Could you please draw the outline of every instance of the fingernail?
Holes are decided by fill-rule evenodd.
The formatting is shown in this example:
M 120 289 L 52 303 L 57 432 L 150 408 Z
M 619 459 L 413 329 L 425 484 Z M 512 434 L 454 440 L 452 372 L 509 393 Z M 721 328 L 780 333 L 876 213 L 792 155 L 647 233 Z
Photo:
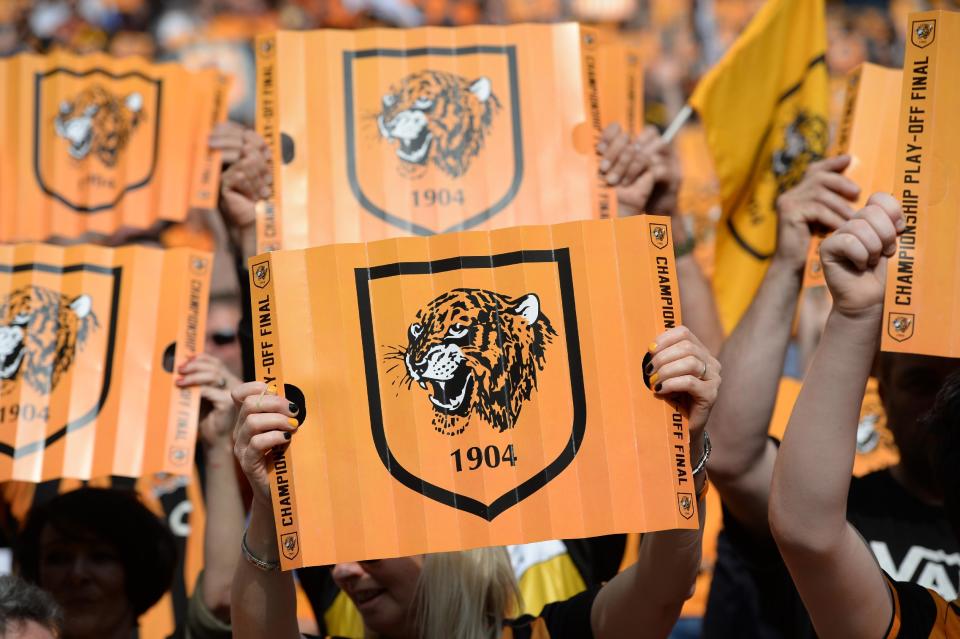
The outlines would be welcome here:
M 646 367 L 645 369 L 645 373 L 649 375 L 654 369 L 653 363 L 649 363 Z
M 294 418 L 288 418 L 288 422 L 293 428 L 297 428 L 300 426 L 299 425 L 298 421 Z
M 597 152 L 601 154 L 605 152 L 607 148 L 607 146 L 605 143 L 601 143 L 597 145 Z
M 265 199 L 269 197 L 270 195 L 270 189 L 266 187 L 261 188 L 261 197 Z
M 611 162 L 607 159 L 603 159 L 600 163 L 599 167 L 602 172 L 603 172 L 607 171 L 610 167 L 611 166 Z
M 619 182 L 620 178 L 619 174 L 615 173 L 611 173 L 611 174 L 607 176 L 606 180 L 609 185 L 613 185 Z
M 652 341 L 648 347 L 648 349 L 651 353 L 656 352 L 657 348 L 657 343 Z
M 284 437 L 286 440 L 290 440 L 292 436 L 292 433 L 288 431 L 286 432 L 284 432 Z
M 661 384 L 657 384 L 657 380 L 659 379 L 659 373 L 654 373 L 654 374 L 650 376 L 650 384 L 656 384 L 658 389 Z
M 906 227 L 906 225 L 905 220 L 901 217 L 902 218 L 898 218 L 896 224 L 896 228 L 898 232 L 902 232 Z
M 299 408 L 295 403 L 291 402 L 289 404 L 289 409 L 292 414 L 295 415 L 299 412 Z
M 655 392 L 660 392 L 662 389 L 662 383 L 657 383 L 654 388 Z

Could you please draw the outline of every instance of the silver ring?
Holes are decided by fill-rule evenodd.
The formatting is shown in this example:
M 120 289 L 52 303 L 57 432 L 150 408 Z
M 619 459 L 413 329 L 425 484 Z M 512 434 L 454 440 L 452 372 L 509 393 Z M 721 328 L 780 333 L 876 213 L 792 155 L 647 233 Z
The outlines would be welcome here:
M 224 389 L 227 385 L 227 381 L 225 377 L 221 377 L 217 384 L 220 389 Z
M 703 363 L 703 370 L 699 377 L 702 381 L 705 377 L 707 373 L 707 364 L 705 360 Z

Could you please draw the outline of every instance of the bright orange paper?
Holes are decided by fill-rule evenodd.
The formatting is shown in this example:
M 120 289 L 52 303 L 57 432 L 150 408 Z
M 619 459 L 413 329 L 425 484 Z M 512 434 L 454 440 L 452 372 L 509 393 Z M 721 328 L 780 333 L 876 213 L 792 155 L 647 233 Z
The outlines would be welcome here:
M 293 249 L 335 242 L 369 241 L 393 237 L 606 217 L 615 214 L 616 198 L 599 175 L 599 160 L 594 150 L 601 132 L 601 106 L 605 100 L 597 31 L 568 24 L 340 31 L 280 32 L 257 41 L 258 79 L 257 128 L 274 150 L 275 194 L 261 206 L 258 224 L 260 250 Z
M 849 154 L 853 159 L 844 174 L 860 186 L 861 194 L 857 202 L 851 205 L 856 210 L 862 208 L 873 193 L 880 192 L 893 193 L 894 165 L 897 152 L 897 128 L 902 71 L 865 63 L 849 74 L 844 110 L 839 127 L 834 155 Z M 819 258 L 819 248 L 822 238 L 817 237 L 811 242 L 804 279 L 804 288 L 825 285 Z
M 154 65 L 137 58 L 114 58 L 101 54 L 79 56 L 58 52 L 42 56 L 27 53 L 0 60 L 0 230 L 0 242 L 44 240 L 51 237 L 73 238 L 88 233 L 108 235 L 123 227 L 149 228 L 157 220 L 183 221 L 190 207 L 212 208 L 216 205 L 221 155 L 207 147 L 207 137 L 213 125 L 225 119 L 227 80 L 215 71 L 190 72 L 175 64 Z
M 681 319 L 668 218 L 638 215 L 630 218 L 390 240 L 265 254 L 249 260 L 258 378 L 302 406 L 297 418 L 303 421 L 288 450 L 275 458 L 271 482 L 283 568 L 546 540 L 697 526 L 685 420 L 646 387 L 641 367 L 651 339 Z
M 644 127 L 643 110 L 643 67 L 640 49 L 625 43 L 617 33 L 599 30 L 600 45 L 597 53 L 598 69 L 603 87 L 602 92 L 603 98 L 600 103 L 601 123 L 604 129 L 610 124 L 616 123 L 633 135 L 638 135 Z
M 900 199 L 907 227 L 899 239 L 897 254 L 888 262 L 882 349 L 886 351 L 953 357 L 960 357 L 960 316 L 957 311 L 960 295 L 960 252 L 957 248 L 960 237 L 960 194 L 957 190 L 957 175 L 960 170 L 960 128 L 956 124 L 956 115 L 960 110 L 960 14 L 942 11 L 910 14 L 909 41 L 906 45 L 895 172 L 896 184 L 894 194 Z
M 133 477 L 158 472 L 186 475 L 191 471 L 200 397 L 197 390 L 174 387 L 175 368 L 202 349 L 212 255 L 188 249 L 159 250 L 142 247 L 110 249 L 85 245 L 63 248 L 45 245 L 0 246 L 0 480 L 40 481 L 59 478 L 86 479 L 111 475 Z

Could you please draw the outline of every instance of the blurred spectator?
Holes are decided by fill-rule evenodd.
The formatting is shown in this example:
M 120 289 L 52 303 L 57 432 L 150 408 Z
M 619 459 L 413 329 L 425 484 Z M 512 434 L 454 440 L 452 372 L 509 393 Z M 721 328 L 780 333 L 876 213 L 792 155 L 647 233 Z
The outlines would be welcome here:
M 171 585 L 177 559 L 174 539 L 168 528 L 141 503 L 135 493 L 123 490 L 84 488 L 57 497 L 31 511 L 20 537 L 16 557 L 20 573 L 27 580 L 47 590 L 64 610 L 63 635 L 64 639 L 124 639 L 134 636 L 139 617 L 158 601 Z
M 62 612 L 49 594 L 15 576 L 0 576 L 0 639 L 55 639 L 60 636 L 62 621 Z

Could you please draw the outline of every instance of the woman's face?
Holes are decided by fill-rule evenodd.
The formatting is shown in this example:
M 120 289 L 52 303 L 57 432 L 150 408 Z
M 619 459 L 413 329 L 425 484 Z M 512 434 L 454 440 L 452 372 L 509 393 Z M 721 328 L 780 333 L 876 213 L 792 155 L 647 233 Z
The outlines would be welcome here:
M 336 564 L 332 572 L 334 581 L 350 598 L 357 607 L 367 627 L 377 633 L 389 637 L 413 636 L 415 620 L 413 609 L 413 600 L 423 561 L 422 556 Z
M 135 622 L 135 616 L 126 594 L 124 568 L 116 549 L 110 544 L 97 540 L 94 535 L 66 536 L 48 524 L 41 532 L 39 562 L 39 585 L 50 593 L 64 610 L 64 639 L 121 637 L 121 632 L 130 632 Z

